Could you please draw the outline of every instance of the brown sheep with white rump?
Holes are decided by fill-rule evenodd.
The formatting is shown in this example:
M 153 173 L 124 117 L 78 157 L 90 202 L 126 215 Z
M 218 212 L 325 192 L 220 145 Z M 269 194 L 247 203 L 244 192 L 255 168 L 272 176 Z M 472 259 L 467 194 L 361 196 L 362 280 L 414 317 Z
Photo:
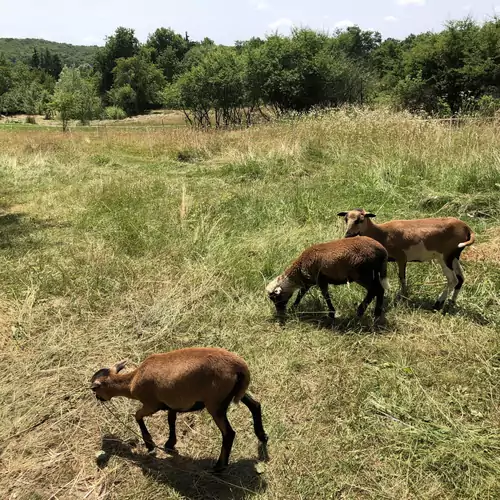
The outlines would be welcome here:
M 293 308 L 295 309 L 309 289 L 315 285 L 319 287 L 328 306 L 330 319 L 335 320 L 335 310 L 331 301 L 328 289 L 329 284 L 340 285 L 355 281 L 367 290 L 367 295 L 358 308 L 358 316 L 362 316 L 372 300 L 376 297 L 375 315 L 376 321 L 381 321 L 385 288 L 387 288 L 387 252 L 381 244 L 370 238 L 361 236 L 353 239 L 341 239 L 311 246 L 307 249 L 287 268 L 285 272 L 270 282 L 266 288 L 269 298 L 275 305 L 278 318 L 283 322 L 287 304 L 295 290 L 299 289 Z
M 135 370 L 128 372 L 122 372 L 126 362 L 121 362 L 111 368 L 105 368 L 96 372 L 91 379 L 91 388 L 99 401 L 108 401 L 117 395 L 140 401 L 143 405 L 135 414 L 145 445 L 151 454 L 156 447 L 144 423 L 144 417 L 150 416 L 161 410 L 168 410 L 169 437 L 164 450 L 173 450 L 177 441 L 175 427 L 177 413 L 197 411 L 207 408 L 221 432 L 223 440 L 221 451 L 215 470 L 220 471 L 228 465 L 230 455 L 235 434 L 227 418 L 227 411 L 231 401 L 244 403 L 252 413 L 255 434 L 262 443 L 267 443 L 267 436 L 263 428 L 260 403 L 252 398 L 247 392 L 250 381 L 250 374 L 247 364 L 241 357 L 226 350 L 218 348 L 186 348 L 165 353 L 149 355 Z
M 406 268 L 407 262 L 421 262 L 435 260 L 440 264 L 447 281 L 447 285 L 436 301 L 434 308 L 439 311 L 443 306 L 449 294 L 454 291 L 450 303 L 454 304 L 464 281 L 463 273 L 459 260 L 461 253 L 465 247 L 472 245 L 475 240 L 475 235 L 467 224 L 456 218 L 430 218 L 410 220 L 396 220 L 376 225 L 371 219 L 376 216 L 361 209 L 355 209 L 347 212 L 339 212 L 338 216 L 343 217 L 347 227 L 345 237 L 351 237 L 361 235 L 373 238 L 382 244 L 387 249 L 389 256 L 389 261 L 396 261 L 399 269 L 399 276 L 401 288 L 399 293 L 403 296 L 407 296 Z

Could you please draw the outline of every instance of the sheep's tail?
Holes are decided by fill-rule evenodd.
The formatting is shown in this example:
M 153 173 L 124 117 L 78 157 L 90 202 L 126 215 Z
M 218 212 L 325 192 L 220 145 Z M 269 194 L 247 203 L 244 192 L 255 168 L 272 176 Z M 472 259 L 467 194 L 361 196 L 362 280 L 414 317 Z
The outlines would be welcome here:
M 245 395 L 250 383 L 250 374 L 248 369 L 246 370 L 237 372 L 236 377 L 236 382 L 234 387 L 232 391 L 233 401 L 236 404 L 240 402 L 240 401 Z
M 470 230 L 469 236 L 469 240 L 458 245 L 458 248 L 464 248 L 471 245 L 475 242 L 475 233 L 471 231 Z
M 384 289 L 384 290 L 388 291 L 390 288 L 389 283 L 387 277 L 387 268 L 388 262 L 387 258 L 385 258 L 380 269 L 379 274 L 379 279 L 381 284 Z

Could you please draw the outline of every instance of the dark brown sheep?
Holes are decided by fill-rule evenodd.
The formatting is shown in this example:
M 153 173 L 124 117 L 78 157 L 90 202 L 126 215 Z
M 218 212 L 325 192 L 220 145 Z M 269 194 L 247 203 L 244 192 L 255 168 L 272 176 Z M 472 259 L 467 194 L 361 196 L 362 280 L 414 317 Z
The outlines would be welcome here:
M 386 274 L 387 270 L 387 252 L 381 244 L 370 238 L 360 236 L 352 239 L 342 239 L 311 246 L 298 257 L 285 272 L 272 281 L 266 288 L 269 297 L 275 305 L 278 317 L 284 319 L 287 304 L 296 289 L 300 290 L 292 308 L 296 308 L 309 289 L 315 284 L 319 287 L 328 306 L 330 319 L 335 320 L 335 310 L 331 301 L 328 289 L 329 284 L 340 285 L 352 282 L 358 283 L 367 290 L 367 295 L 358 308 L 358 316 L 362 316 L 370 303 L 376 296 L 375 316 L 378 321 L 383 317 L 383 307 L 384 291 L 387 286 Z

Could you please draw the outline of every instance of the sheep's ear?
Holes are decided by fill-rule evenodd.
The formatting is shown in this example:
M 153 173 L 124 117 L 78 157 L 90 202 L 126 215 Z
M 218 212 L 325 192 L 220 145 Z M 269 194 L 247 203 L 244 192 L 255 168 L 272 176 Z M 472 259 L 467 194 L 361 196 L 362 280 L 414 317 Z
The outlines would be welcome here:
M 344 217 L 346 216 L 348 212 L 339 212 L 337 215 L 340 217 Z
M 375 214 L 371 213 L 365 213 L 364 216 L 370 218 L 375 218 L 376 216 Z
M 127 363 L 127 360 L 123 360 L 121 361 L 114 366 L 115 373 L 118 373 L 124 369 Z

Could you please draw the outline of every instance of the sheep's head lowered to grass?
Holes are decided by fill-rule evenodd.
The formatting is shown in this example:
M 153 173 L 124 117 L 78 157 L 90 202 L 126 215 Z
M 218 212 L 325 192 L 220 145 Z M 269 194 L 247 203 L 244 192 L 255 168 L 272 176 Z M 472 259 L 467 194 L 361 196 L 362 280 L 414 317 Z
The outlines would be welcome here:
M 283 316 L 285 313 L 287 304 L 294 292 L 299 286 L 295 284 L 285 275 L 280 275 L 269 283 L 266 287 L 266 291 L 270 300 L 274 303 L 276 310 L 278 316 Z
M 350 237 L 362 235 L 366 235 L 366 228 L 368 223 L 368 219 L 375 217 L 375 214 L 366 212 L 364 209 L 357 208 L 346 212 L 339 212 L 337 215 L 344 218 L 346 225 L 346 230 L 345 237 Z

